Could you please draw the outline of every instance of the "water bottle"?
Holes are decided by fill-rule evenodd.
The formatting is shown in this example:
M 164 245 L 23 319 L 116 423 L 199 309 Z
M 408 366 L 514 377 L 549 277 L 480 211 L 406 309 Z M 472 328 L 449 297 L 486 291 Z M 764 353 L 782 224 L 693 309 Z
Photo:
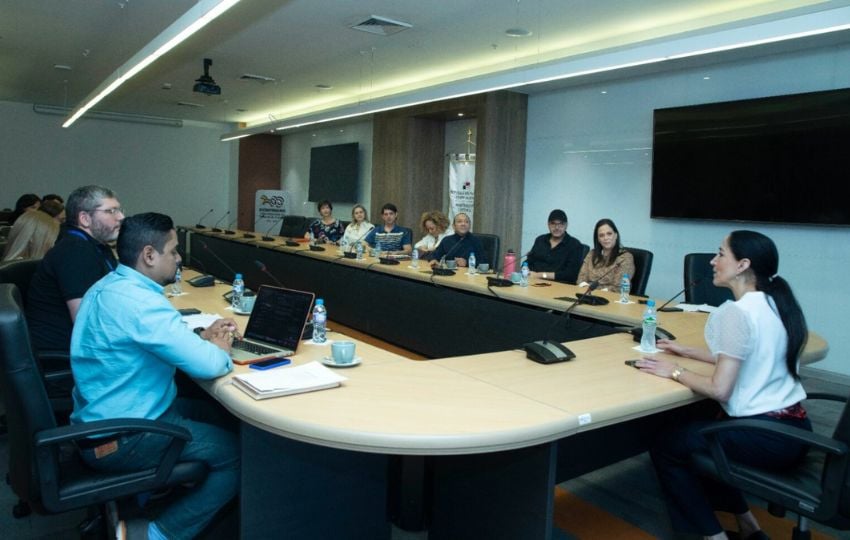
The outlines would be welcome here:
M 511 275 L 515 272 L 515 268 L 516 258 L 514 250 L 509 249 L 504 257 L 503 270 L 503 276 L 509 279 Z
M 326 343 L 326 328 L 327 312 L 322 298 L 316 299 L 313 311 L 312 322 L 313 330 L 312 339 L 314 343 Z
M 349 244 L 347 239 L 343 237 L 340 241 L 339 248 L 340 253 L 346 253 L 348 250 Z
M 176 272 L 175 274 L 174 281 L 171 285 L 170 289 L 173 296 L 176 296 L 182 294 L 182 274 L 180 266 L 177 266 Z
M 641 351 L 646 352 L 654 352 L 656 349 L 656 338 L 655 333 L 657 325 L 657 318 L 654 300 L 648 300 L 646 306 L 643 316 L 642 330 L 642 334 L 640 346 Z
M 236 273 L 232 286 L 231 306 L 234 311 L 240 311 L 242 299 L 244 292 L 245 286 L 242 275 L 241 273 Z
M 475 275 L 477 270 L 476 259 L 474 252 L 470 252 L 470 254 L 468 258 L 468 273 L 471 275 Z
M 312 246 L 315 245 L 315 239 L 314 235 L 312 231 L 308 231 L 308 245 Z
M 417 269 L 419 266 L 419 256 L 418 249 L 414 247 L 412 251 L 411 260 L 411 268 Z
M 357 242 L 356 247 L 356 259 L 361 261 L 364 257 L 364 251 L 363 246 L 361 242 Z
M 527 287 L 529 284 L 529 278 L 530 270 L 527 262 L 523 262 L 521 269 L 521 278 L 520 285 L 523 287 Z
M 628 274 L 623 274 L 620 286 L 620 303 L 626 304 L 629 303 L 630 285 L 630 279 Z
M 376 258 L 380 258 L 382 253 L 382 248 L 380 240 L 376 241 L 376 247 L 375 245 L 374 255 Z

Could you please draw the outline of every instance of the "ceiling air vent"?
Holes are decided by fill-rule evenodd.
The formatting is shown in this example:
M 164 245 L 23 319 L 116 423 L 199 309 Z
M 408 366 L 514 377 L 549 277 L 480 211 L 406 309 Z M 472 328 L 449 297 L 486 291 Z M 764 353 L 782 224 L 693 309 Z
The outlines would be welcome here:
M 350 26 L 350 28 L 357 30 L 379 35 L 386 36 L 392 35 L 412 27 L 410 24 L 375 15 L 371 15 L 368 19 Z
M 191 102 L 180 101 L 176 103 L 179 106 L 193 108 L 201 108 L 205 106 L 202 104 Z
M 239 77 L 240 80 L 247 81 L 254 81 L 262 83 L 275 82 L 275 78 L 260 75 L 245 73 Z

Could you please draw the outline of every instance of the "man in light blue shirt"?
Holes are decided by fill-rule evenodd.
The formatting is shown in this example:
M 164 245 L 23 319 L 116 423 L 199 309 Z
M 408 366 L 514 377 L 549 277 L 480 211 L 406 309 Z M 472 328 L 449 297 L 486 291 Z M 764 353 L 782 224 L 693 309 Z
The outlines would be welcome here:
M 74 378 L 72 423 L 118 418 L 158 419 L 182 426 L 191 432 L 193 439 L 185 445 L 180 460 L 206 462 L 210 472 L 205 480 L 166 508 L 155 521 L 133 520 L 119 524 L 118 538 L 192 538 L 202 531 L 218 510 L 236 494 L 239 477 L 239 449 L 236 435 L 215 424 L 208 405 L 176 397 L 175 373 L 177 368 L 194 378 L 211 379 L 232 371 L 230 347 L 236 328 L 235 321 L 221 318 L 198 336 L 183 323 L 180 315 L 162 293 L 164 286 L 174 281 L 176 270 L 181 261 L 177 249 L 177 238 L 171 217 L 148 212 L 125 219 L 117 243 L 120 265 L 87 290 L 81 304 L 71 339 L 71 366 Z M 141 470 L 157 465 L 171 440 L 161 435 L 144 434 L 118 435 L 86 440 L 80 445 L 82 457 L 93 468 L 107 470 Z

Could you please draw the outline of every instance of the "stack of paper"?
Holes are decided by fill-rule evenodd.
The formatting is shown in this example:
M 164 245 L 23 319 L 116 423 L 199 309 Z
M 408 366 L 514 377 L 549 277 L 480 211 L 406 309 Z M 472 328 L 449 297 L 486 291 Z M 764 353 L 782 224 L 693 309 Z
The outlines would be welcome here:
M 341 376 L 315 361 L 300 366 L 282 368 L 237 375 L 232 380 L 234 385 L 256 399 L 260 399 L 314 391 L 336 387 L 348 378 Z

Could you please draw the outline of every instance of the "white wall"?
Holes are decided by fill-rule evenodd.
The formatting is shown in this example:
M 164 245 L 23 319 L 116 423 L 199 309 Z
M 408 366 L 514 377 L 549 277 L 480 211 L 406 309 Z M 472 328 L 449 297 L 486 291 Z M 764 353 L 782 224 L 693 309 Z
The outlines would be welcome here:
M 319 216 L 315 205 L 317 201 L 308 201 L 309 183 L 310 148 L 355 142 L 359 143 L 359 174 L 358 201 L 368 209 L 371 201 L 372 139 L 372 123 L 370 119 L 348 124 L 336 125 L 332 127 L 320 125 L 315 128 L 287 134 L 282 137 L 282 189 L 290 192 L 290 213 L 296 215 Z M 331 201 L 334 205 L 334 216 L 343 220 L 351 220 L 351 211 L 354 204 Z
M 655 257 L 647 291 L 654 297 L 665 300 L 683 287 L 682 266 L 686 252 L 713 252 L 730 230 L 747 227 L 767 234 L 777 243 L 780 253 L 780 274 L 789 280 L 805 312 L 810 328 L 824 337 L 831 344 L 828 357 L 813 367 L 850 376 L 850 335 L 847 330 L 849 296 L 839 282 L 850 266 L 850 228 L 658 220 L 649 218 L 653 108 L 657 108 L 850 87 L 850 46 L 808 51 L 658 74 L 639 78 L 532 95 L 529 100 L 528 137 L 523 225 L 523 250 L 529 250 L 536 235 L 546 231 L 546 216 L 553 207 L 562 207 L 569 216 L 569 233 L 591 246 L 593 225 L 599 218 L 610 217 L 617 223 L 624 244 L 652 250 Z M 800 186 L 800 196 L 805 198 L 805 186 Z
M 165 127 L 112 121 L 82 119 L 68 129 L 60 128 L 62 117 L 33 113 L 31 105 L 0 101 L 0 118 L 4 127 L 0 135 L 0 207 L 12 207 L 20 194 L 31 191 L 39 195 L 56 193 L 66 198 L 74 188 L 88 184 L 101 184 L 116 191 L 123 206 L 131 213 L 158 211 L 170 215 L 177 224 L 194 224 L 200 216 L 211 208 L 215 209 L 214 215 L 222 216 L 229 208 L 235 217 L 236 203 L 237 153 L 234 143 L 219 143 L 219 135 L 231 127 L 221 124 L 186 123 L 182 128 Z

